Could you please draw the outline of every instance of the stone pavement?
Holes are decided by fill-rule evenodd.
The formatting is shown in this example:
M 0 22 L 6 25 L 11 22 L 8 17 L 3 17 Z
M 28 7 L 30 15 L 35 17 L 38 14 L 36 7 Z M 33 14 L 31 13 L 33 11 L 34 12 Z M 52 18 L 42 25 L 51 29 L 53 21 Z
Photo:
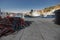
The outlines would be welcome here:
M 48 18 L 44 19 L 46 18 L 27 18 L 27 20 L 31 21 L 35 21 L 33 22 L 32 23 L 29 27 L 25 27 L 27 28 L 21 30 L 17 33 L 6 36 L 5 36 L 1 38 L 0 39 L 1 40 L 60 40 L 60 26 L 53 23 L 52 20 L 54 19 Z

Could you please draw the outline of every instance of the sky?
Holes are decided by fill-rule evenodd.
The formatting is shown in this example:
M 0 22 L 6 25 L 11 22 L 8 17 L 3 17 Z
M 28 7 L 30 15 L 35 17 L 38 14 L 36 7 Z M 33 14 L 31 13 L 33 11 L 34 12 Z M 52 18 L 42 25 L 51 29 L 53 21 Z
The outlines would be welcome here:
M 15 12 L 21 12 L 25 11 L 25 12 L 30 10 L 33 9 L 38 10 L 51 6 L 55 5 L 60 4 L 60 0 L 0 0 L 0 7 L 2 11 Z

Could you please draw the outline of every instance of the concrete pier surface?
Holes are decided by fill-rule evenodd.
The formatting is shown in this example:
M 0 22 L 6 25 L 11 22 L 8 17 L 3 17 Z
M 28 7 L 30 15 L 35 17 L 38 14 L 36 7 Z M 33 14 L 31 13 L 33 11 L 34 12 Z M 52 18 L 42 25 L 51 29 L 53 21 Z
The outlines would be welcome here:
M 18 32 L 16 32 L 10 35 L 1 37 L 0 40 L 60 40 L 60 25 L 58 25 L 54 24 L 53 20 L 55 19 L 53 18 L 26 18 L 26 20 L 31 21 L 33 21 L 31 25 L 23 29 Z

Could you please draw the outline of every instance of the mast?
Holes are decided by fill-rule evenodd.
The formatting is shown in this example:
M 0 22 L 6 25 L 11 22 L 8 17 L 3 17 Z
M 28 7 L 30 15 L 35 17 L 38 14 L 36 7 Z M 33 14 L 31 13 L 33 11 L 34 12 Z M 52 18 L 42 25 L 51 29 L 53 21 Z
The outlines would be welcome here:
M 1 7 L 0 9 L 0 17 L 1 15 Z

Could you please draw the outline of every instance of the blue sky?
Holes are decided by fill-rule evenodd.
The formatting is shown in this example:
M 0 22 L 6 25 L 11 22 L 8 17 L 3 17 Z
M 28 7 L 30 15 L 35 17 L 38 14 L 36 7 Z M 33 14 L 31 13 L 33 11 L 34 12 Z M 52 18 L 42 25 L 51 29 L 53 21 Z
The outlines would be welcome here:
M 24 10 L 24 11 L 26 10 L 37 9 L 35 10 L 39 9 L 43 9 L 43 8 L 51 6 L 56 5 L 60 3 L 60 0 L 0 0 L 0 7 L 2 10 L 3 11 L 20 11 Z

